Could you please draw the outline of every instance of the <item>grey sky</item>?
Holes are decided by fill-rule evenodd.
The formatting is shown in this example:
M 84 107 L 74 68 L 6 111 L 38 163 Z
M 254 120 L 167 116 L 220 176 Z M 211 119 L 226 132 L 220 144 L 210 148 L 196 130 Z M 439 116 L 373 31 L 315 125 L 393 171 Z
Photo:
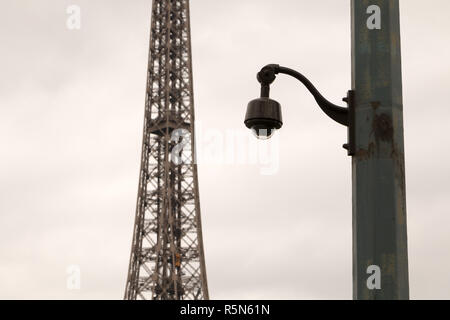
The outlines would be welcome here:
M 6 0 L 0 6 L 0 288 L 0 298 L 121 299 L 124 291 L 131 241 L 139 168 L 149 34 L 151 0 L 39 0 Z M 200 198 L 210 298 L 263 299 L 351 299 L 351 193 L 350 160 L 341 146 L 346 140 L 346 129 L 326 119 L 315 104 L 313 98 L 292 79 L 280 76 L 271 93 L 283 105 L 284 127 L 270 144 L 279 143 L 279 168 L 274 175 L 261 175 L 261 165 L 199 163 Z M 260 93 L 254 74 L 266 63 L 279 63 L 299 70 L 311 79 L 330 100 L 339 102 L 350 87 L 350 1 L 345 0 L 191 0 L 191 13 L 195 102 L 199 146 L 206 149 L 215 143 L 208 132 L 242 131 L 246 103 Z M 407 200 L 411 298 L 417 299 L 450 298 L 450 215 L 448 204 L 450 171 L 448 87 L 450 83 L 450 41 L 449 2 L 445 0 L 421 1 L 401 1 Z M 66 9 L 71 3 L 81 6 L 81 30 L 66 29 Z M 81 271 L 81 290 L 66 289 L 66 267 L 79 264 Z

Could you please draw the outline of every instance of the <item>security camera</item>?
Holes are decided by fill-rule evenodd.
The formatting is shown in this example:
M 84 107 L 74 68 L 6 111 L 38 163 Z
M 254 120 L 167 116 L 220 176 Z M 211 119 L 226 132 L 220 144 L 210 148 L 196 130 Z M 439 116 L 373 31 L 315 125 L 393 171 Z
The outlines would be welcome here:
M 282 128 L 282 117 L 281 108 L 280 104 L 276 101 L 266 97 L 260 97 L 262 98 L 255 99 L 249 102 L 244 122 L 247 128 L 251 129 L 255 136 L 259 139 L 268 139 L 274 134 L 275 130 Z

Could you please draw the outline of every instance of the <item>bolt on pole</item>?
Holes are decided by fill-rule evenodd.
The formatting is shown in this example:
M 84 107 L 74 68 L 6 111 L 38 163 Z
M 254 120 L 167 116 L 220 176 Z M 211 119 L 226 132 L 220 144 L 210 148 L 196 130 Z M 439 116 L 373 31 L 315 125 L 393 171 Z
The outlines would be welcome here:
M 355 92 L 356 153 L 352 158 L 353 232 L 353 299 L 376 300 L 409 299 L 405 178 L 402 89 L 399 10 L 399 0 L 351 0 L 352 22 L 352 88 Z

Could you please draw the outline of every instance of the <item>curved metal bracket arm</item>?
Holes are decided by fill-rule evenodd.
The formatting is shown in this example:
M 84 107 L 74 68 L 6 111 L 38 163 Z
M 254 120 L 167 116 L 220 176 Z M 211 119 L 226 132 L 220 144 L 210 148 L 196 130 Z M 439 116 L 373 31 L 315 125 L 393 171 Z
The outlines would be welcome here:
M 347 97 L 342 99 L 348 104 L 348 108 L 338 106 L 332 103 L 322 96 L 322 95 L 308 79 L 300 73 L 292 69 L 280 66 L 276 64 L 269 64 L 262 68 L 256 77 L 261 84 L 261 97 L 269 97 L 270 85 L 275 79 L 277 73 L 286 74 L 291 76 L 303 83 L 308 90 L 309 90 L 324 113 L 337 122 L 348 127 L 348 143 L 343 146 L 347 150 L 349 155 L 355 155 L 355 140 L 354 123 L 355 119 L 354 114 L 354 91 L 348 91 Z
M 258 74 L 258 80 L 263 85 L 262 90 L 264 91 L 268 90 L 268 86 L 275 80 L 276 74 L 280 73 L 289 75 L 295 78 L 304 84 L 307 89 L 311 92 L 319 106 L 328 116 L 337 122 L 343 125 L 348 126 L 348 108 L 341 107 L 336 105 L 332 103 L 322 96 L 322 95 L 308 79 L 300 73 L 294 70 L 274 64 L 271 64 L 264 67 Z M 264 96 L 269 93 L 264 92 Z

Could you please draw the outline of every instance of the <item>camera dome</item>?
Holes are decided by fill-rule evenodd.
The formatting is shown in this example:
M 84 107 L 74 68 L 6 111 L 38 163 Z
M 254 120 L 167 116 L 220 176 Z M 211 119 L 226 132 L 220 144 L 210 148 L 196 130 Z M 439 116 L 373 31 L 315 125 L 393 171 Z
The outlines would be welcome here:
M 282 117 L 281 108 L 280 104 L 276 101 L 266 97 L 262 97 L 249 102 L 244 122 L 247 128 L 251 129 L 255 135 L 259 139 L 268 139 L 272 136 L 276 129 L 280 129 L 282 125 Z

